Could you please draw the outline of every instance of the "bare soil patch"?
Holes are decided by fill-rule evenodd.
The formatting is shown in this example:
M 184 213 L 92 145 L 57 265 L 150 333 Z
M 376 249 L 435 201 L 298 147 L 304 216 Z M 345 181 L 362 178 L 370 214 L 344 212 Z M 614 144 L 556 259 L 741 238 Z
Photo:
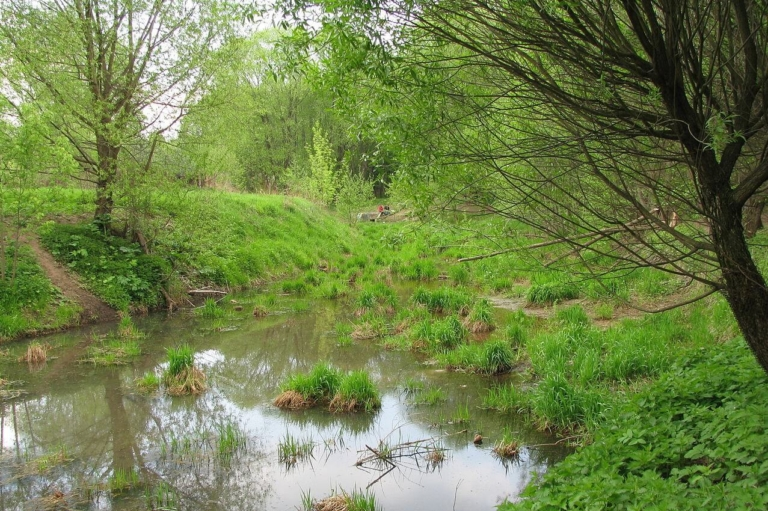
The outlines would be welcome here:
M 103 301 L 82 286 L 77 277 L 73 275 L 63 266 L 56 261 L 50 253 L 43 249 L 36 237 L 31 235 L 25 235 L 22 239 L 33 251 L 39 264 L 54 286 L 69 300 L 78 304 L 82 307 L 81 318 L 81 324 L 111 321 L 118 320 L 118 313 Z

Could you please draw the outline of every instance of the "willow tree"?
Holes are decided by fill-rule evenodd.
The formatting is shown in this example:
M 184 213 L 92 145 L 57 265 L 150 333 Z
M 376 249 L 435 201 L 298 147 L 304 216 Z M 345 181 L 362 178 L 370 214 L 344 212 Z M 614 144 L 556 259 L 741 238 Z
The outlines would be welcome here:
M 39 109 L 55 129 L 68 140 L 82 171 L 77 177 L 94 185 L 96 190 L 95 217 L 109 223 L 115 203 L 114 186 L 119 176 L 121 156 L 131 144 L 144 145 L 148 139 L 153 149 L 161 133 L 169 129 L 185 112 L 188 105 L 208 83 L 214 66 L 216 50 L 231 31 L 232 12 L 225 4 L 216 0 L 195 1 L 181 0 L 5 0 L 0 7 L 0 43 L 6 53 L 2 68 L 7 96 L 17 104 L 31 105 Z M 131 168 L 148 169 L 155 150 L 149 150 Z
M 431 170 L 430 178 L 443 175 L 444 192 L 456 199 L 476 201 L 492 211 L 528 223 L 557 242 L 571 244 L 578 253 L 612 259 L 615 268 L 650 266 L 700 282 L 708 295 L 718 291 L 725 296 L 745 338 L 763 368 L 768 372 L 768 290 L 745 239 L 743 212 L 759 199 L 768 177 L 768 3 L 756 0 L 496 0 L 384 1 L 320 4 L 325 8 L 319 22 L 316 8 L 305 18 L 302 4 L 290 3 L 286 8 L 321 45 L 327 62 L 343 62 L 344 53 L 365 53 L 363 69 L 398 68 L 402 82 L 388 80 L 389 89 L 402 91 L 421 82 L 440 85 L 431 91 L 433 102 L 453 105 L 439 114 L 440 137 L 430 156 L 432 162 L 455 165 Z M 387 64 L 376 65 L 383 55 Z

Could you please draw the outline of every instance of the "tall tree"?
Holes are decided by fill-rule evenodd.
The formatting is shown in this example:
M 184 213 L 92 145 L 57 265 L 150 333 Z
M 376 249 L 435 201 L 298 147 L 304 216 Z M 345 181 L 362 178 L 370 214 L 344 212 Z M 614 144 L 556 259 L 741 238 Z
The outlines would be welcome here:
M 96 188 L 95 217 L 109 222 L 115 202 L 113 186 L 118 176 L 121 151 L 144 137 L 154 141 L 158 135 L 173 125 L 206 85 L 215 66 L 216 51 L 232 29 L 232 11 L 219 0 L 194 1 L 180 0 L 6 0 L 0 8 L 0 37 L 8 55 L 2 72 L 7 86 L 13 91 L 9 96 L 17 103 L 27 103 L 45 111 L 51 125 L 70 142 L 74 155 L 82 169 L 81 179 L 93 183 Z M 148 167 L 151 163 L 153 151 L 149 151 L 141 166 Z
M 720 291 L 728 301 L 745 338 L 763 368 L 768 371 L 768 290 L 746 242 L 742 219 L 745 206 L 766 185 L 768 169 L 768 4 L 755 0 L 587 0 L 572 3 L 552 0 L 453 0 L 421 2 L 397 1 L 326 3 L 324 25 L 313 20 L 303 24 L 308 33 L 318 27 L 329 62 L 339 63 L 344 53 L 366 53 L 364 63 L 375 70 L 396 67 L 404 81 L 389 86 L 404 89 L 413 77 L 436 75 L 443 81 L 415 80 L 434 85 L 435 103 L 449 102 L 454 108 L 440 111 L 439 132 L 443 135 L 431 155 L 440 165 L 430 177 L 443 173 L 447 196 L 475 201 L 498 213 L 521 220 L 584 253 L 608 256 L 620 267 L 650 266 L 699 281 L 708 288 L 704 295 Z M 287 10 L 302 17 L 294 2 Z M 374 65 L 382 54 L 387 64 Z M 446 163 L 459 164 L 446 173 Z

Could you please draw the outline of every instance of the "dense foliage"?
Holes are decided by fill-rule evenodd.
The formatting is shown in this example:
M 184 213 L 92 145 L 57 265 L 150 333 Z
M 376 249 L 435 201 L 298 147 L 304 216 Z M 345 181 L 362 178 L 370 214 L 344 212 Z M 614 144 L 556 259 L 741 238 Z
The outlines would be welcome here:
M 673 509 L 683 510 L 716 509 L 764 509 L 768 504 L 768 438 L 764 424 L 768 421 L 768 380 L 741 341 L 704 350 L 676 364 L 674 369 L 618 410 L 596 436 L 595 442 L 551 469 L 542 479 L 527 490 L 522 503 L 501 505 L 502 510 Z

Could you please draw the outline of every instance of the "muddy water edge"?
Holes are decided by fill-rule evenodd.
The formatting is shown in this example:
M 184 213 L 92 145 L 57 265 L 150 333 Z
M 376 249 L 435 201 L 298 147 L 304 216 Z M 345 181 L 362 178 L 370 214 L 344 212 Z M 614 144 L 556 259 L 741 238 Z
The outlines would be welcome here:
M 13 385 L 6 386 L 0 402 L 0 510 L 56 508 L 133 510 L 146 509 L 275 510 L 302 509 L 302 497 L 322 498 L 336 491 L 369 490 L 384 510 L 416 509 L 428 511 L 492 509 L 506 498 L 514 499 L 531 479 L 570 453 L 555 439 L 535 430 L 516 417 L 479 408 L 485 389 L 515 376 L 486 377 L 442 371 L 412 352 L 388 351 L 368 340 L 340 347 L 334 325 L 352 320 L 344 304 L 280 297 L 274 314 L 254 319 L 248 307 L 215 320 L 179 313 L 169 316 L 159 314 L 134 320 L 145 336 L 140 342 L 143 354 L 120 366 L 99 366 L 82 361 L 93 338 L 115 329 L 116 324 L 85 328 L 35 340 L 50 345 L 48 361 L 36 367 L 18 361 L 31 341 L 10 345 L 0 359 L 0 374 Z M 294 372 L 308 370 L 320 360 L 346 371 L 366 369 L 382 393 L 382 408 L 375 413 L 331 414 L 326 410 L 280 411 L 271 404 L 283 380 Z M 141 393 L 135 381 L 147 372 L 162 372 L 167 348 L 188 342 L 196 350 L 195 361 L 207 375 L 208 390 L 196 397 L 171 397 L 161 392 Z M 517 459 L 501 459 L 491 450 L 505 430 L 519 438 L 523 446 Z M 443 397 L 433 404 L 422 403 L 402 390 L 406 381 L 440 389 Z M 290 440 L 307 446 L 307 457 L 279 459 L 278 448 Z M 389 463 L 371 459 L 372 453 L 400 446 L 400 456 Z M 237 447 L 226 450 L 220 440 L 228 435 L 236 437 Z M 472 442 L 478 432 L 485 438 L 480 446 Z M 247 304 L 248 295 L 236 298 Z M 429 456 L 437 450 L 444 456 Z

